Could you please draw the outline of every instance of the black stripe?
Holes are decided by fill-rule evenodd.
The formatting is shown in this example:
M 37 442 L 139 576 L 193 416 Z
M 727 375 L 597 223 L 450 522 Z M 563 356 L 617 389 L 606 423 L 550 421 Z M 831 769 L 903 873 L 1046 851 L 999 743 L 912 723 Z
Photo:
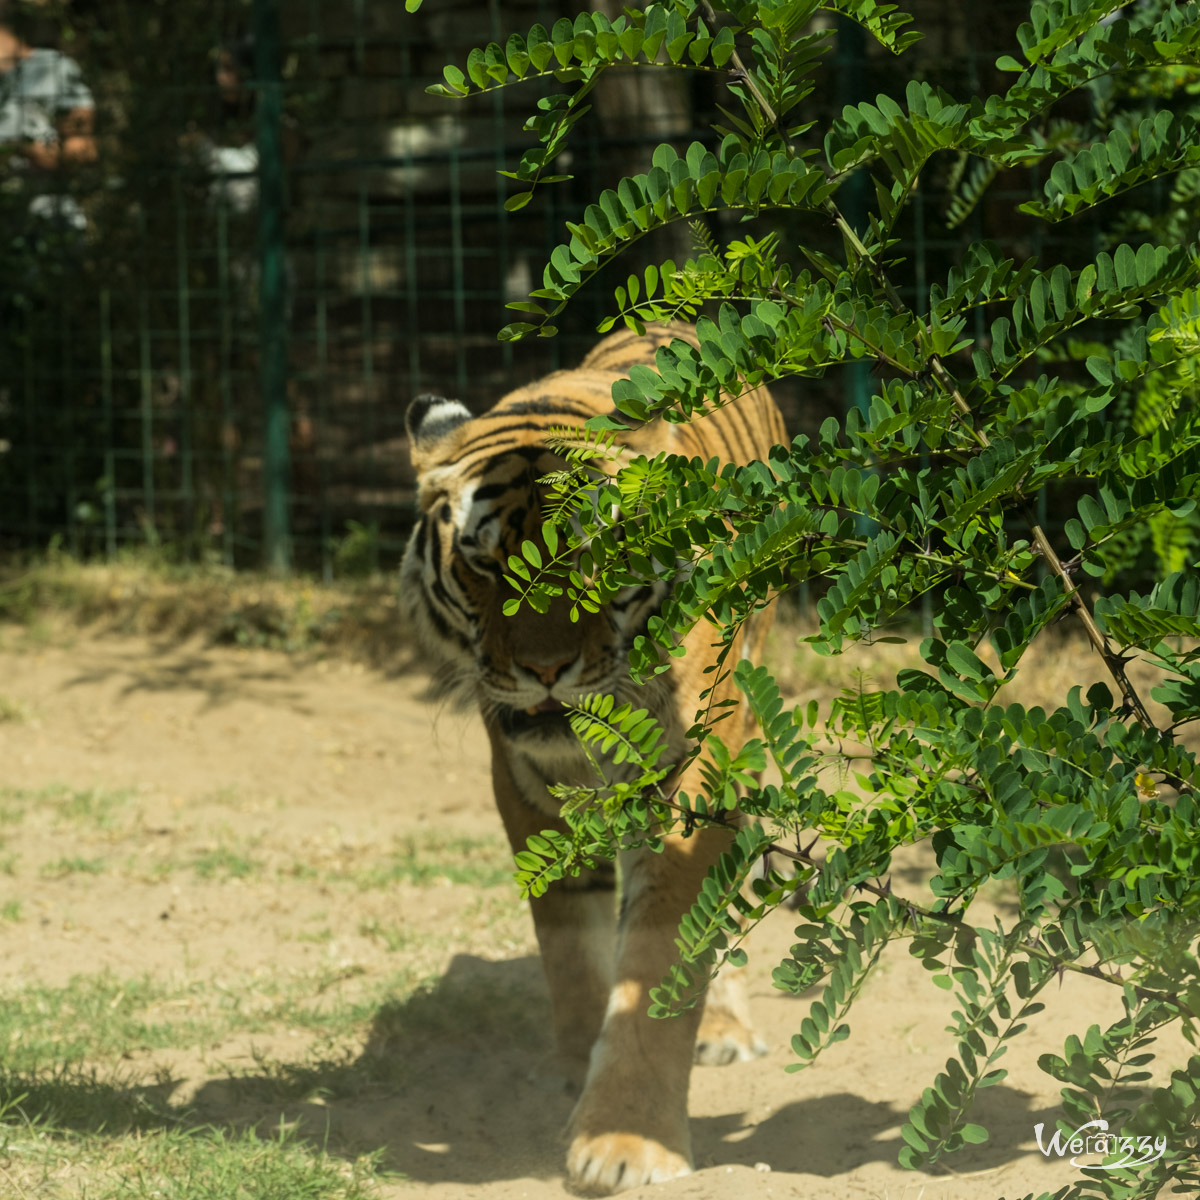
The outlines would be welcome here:
M 433 571 L 433 581 L 428 599 L 440 601 L 444 607 L 456 610 L 469 622 L 473 619 L 471 613 L 450 596 L 442 581 L 441 561 L 442 553 L 442 542 L 440 529 L 429 522 L 430 528 L 430 538 L 432 545 L 431 564 Z
M 559 468 L 562 461 L 545 447 L 525 445 L 507 448 L 498 452 L 481 462 L 458 463 L 468 478 L 479 480 L 497 477 L 504 469 L 505 477 L 495 479 L 496 483 L 504 482 L 506 477 L 508 487 L 515 490 L 530 486 L 541 476 Z M 508 463 L 506 459 L 521 460 L 521 466 L 514 462 Z
M 462 593 L 470 595 L 469 580 L 463 575 L 461 571 L 471 569 L 470 564 L 462 566 L 459 560 L 453 560 L 448 571 Z M 473 627 L 478 626 L 478 619 L 465 610 L 462 610 L 460 605 L 460 611 L 464 611 L 464 614 Z
M 531 415 L 555 416 L 589 417 L 594 414 L 592 408 L 571 403 L 560 397 L 546 395 L 531 400 L 515 401 L 511 403 L 504 403 L 491 413 L 496 418 Z
M 450 595 L 440 576 L 435 576 L 431 590 L 432 594 L 430 598 L 439 601 L 444 607 L 455 610 L 469 623 L 473 623 L 473 619 L 469 611 Z
M 413 542 L 414 552 L 421 561 L 425 560 L 426 547 L 428 539 L 428 534 L 427 527 L 429 523 L 426 518 L 422 518 L 418 522 L 413 535 Z
M 508 481 L 479 485 L 472 496 L 472 503 L 493 500 L 516 488 L 520 484 L 527 485 L 528 475 L 527 468 L 522 468 L 520 472 Z
M 502 444 L 503 439 L 523 431 L 537 431 L 545 433 L 547 428 L 543 422 L 528 420 L 515 420 L 510 423 L 504 420 L 504 414 L 498 414 L 486 423 L 488 427 L 486 431 L 481 431 L 481 436 L 485 439 L 482 443 L 474 440 L 461 447 L 458 461 L 475 454 L 481 449 L 496 444 Z
M 518 506 L 509 510 L 505 517 L 505 522 L 508 529 L 519 534 L 523 532 L 528 514 L 528 507 L 522 507 Z
M 647 598 L 654 592 L 654 585 L 648 584 L 637 586 L 628 598 L 624 600 L 613 599 L 610 603 L 610 607 L 616 611 L 623 612 L 631 606 Z

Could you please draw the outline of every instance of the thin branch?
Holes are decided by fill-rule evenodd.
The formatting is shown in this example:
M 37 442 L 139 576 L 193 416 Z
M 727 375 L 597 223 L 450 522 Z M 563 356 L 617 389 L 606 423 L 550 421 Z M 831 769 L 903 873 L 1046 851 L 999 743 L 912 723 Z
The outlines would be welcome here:
M 1126 659 L 1114 650 L 1107 637 L 1100 629 L 1041 527 L 1035 524 L 1033 528 L 1033 539 L 1038 552 L 1051 571 L 1061 583 L 1067 596 L 1077 613 L 1093 646 L 1100 655 L 1122 694 L 1126 704 L 1136 719 L 1145 729 L 1162 735 L 1123 668 Z
M 665 795 L 660 795 L 653 801 L 682 815 L 692 824 L 700 822 L 733 830 L 735 826 L 724 813 L 699 814 L 672 801 Z M 786 859 L 820 870 L 824 865 L 824 860 L 814 856 L 806 850 L 796 850 L 777 842 L 773 842 L 764 849 L 764 855 L 776 854 Z M 958 926 L 963 923 L 960 916 L 929 909 L 900 897 L 895 897 L 908 911 L 925 918 Z M 884 899 L 896 896 L 889 886 L 881 886 L 865 881 L 861 881 L 849 886 L 860 891 L 865 891 Z M 677 787 L 667 795 L 676 795 Z
M 1025 944 L 1023 948 L 1029 954 L 1053 965 L 1058 969 L 1065 970 L 1084 975 L 1119 987 L 1132 986 L 1134 992 L 1141 999 L 1166 1004 L 1193 1019 L 1200 1020 L 1200 1015 L 1181 1002 L 1179 995 L 1159 992 L 1141 987 L 1135 984 L 1131 985 L 1118 974 L 1106 971 L 1098 965 L 1085 966 L 1069 960 L 1060 959 L 1032 944 Z
M 758 87 L 752 74 L 747 68 L 735 47 L 730 55 L 730 60 L 738 77 L 736 82 L 744 83 L 767 122 L 776 132 L 785 147 L 791 150 L 791 141 L 781 123 L 779 116 Z M 708 0 L 700 0 L 699 7 L 712 31 L 716 31 L 720 22 Z
M 971 409 L 962 395 L 956 382 L 937 355 L 931 355 L 929 360 L 934 377 L 946 393 L 952 398 L 960 416 L 960 423 L 982 449 L 991 445 L 985 432 L 975 429 L 970 420 L 973 414 Z

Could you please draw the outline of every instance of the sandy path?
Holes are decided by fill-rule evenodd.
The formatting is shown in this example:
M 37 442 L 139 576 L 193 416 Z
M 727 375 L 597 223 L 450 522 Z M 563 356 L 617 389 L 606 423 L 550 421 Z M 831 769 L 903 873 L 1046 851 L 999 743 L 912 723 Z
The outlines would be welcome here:
M 238 988 L 260 975 L 328 969 L 335 988 L 364 990 L 400 972 L 432 981 L 413 1001 L 375 1012 L 340 1068 L 327 1064 L 326 1095 L 269 1107 L 230 1081 L 262 1056 L 303 1061 L 309 1036 L 283 1029 L 190 1052 L 130 1053 L 131 1068 L 166 1069 L 172 1100 L 194 1103 L 206 1119 L 246 1120 L 284 1109 L 352 1153 L 384 1145 L 387 1164 L 408 1179 L 385 1184 L 383 1194 L 498 1200 L 563 1196 L 557 1136 L 569 1109 L 545 1064 L 546 1005 L 528 917 L 511 888 L 473 886 L 471 850 L 462 855 L 463 874 L 368 888 L 338 881 L 368 869 L 385 847 L 426 844 L 432 835 L 477 838 L 493 874 L 501 830 L 490 801 L 485 744 L 474 718 L 433 711 L 419 676 L 387 677 L 348 663 L 298 663 L 278 654 L 79 633 L 36 642 L 21 630 L 0 628 L 0 693 L 20 714 L 0 723 L 0 789 L 127 789 L 114 819 L 81 824 L 49 810 L 8 831 L 0 852 L 16 856 L 11 874 L 0 873 L 0 904 L 16 897 L 23 919 L 0 925 L 0 985 L 61 981 L 79 972 L 150 973 Z M 766 1197 L 980 1200 L 1048 1191 L 1072 1177 L 1071 1167 L 1036 1151 L 1033 1126 L 1057 1119 L 1057 1085 L 1036 1068 L 1036 1056 L 1120 1010 L 1112 988 L 1071 978 L 1005 1060 L 1010 1077 L 981 1096 L 979 1109 L 993 1140 L 955 1158 L 956 1175 L 916 1176 L 896 1166 L 900 1123 L 952 1049 L 943 1029 L 953 1003 L 900 948 L 888 956 L 850 1017 L 854 1035 L 799 1075 L 783 1071 L 805 1006 L 770 987 L 770 969 L 790 943 L 789 915 L 780 913 L 760 931 L 749 966 L 757 1020 L 772 1052 L 762 1061 L 694 1073 L 692 1107 L 698 1172 L 686 1180 L 636 1194 L 687 1198 Z M 206 877 L 178 865 L 221 853 L 245 855 L 256 869 Z M 65 841 L 107 865 L 93 874 L 53 872 Z M 353 1087 L 338 1086 L 339 1070 L 355 1072 Z M 401 930 L 388 946 L 371 930 Z

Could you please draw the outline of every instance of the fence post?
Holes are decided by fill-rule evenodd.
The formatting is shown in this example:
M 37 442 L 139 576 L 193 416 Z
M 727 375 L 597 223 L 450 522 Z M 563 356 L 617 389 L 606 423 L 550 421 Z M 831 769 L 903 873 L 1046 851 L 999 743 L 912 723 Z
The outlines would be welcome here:
M 867 86 L 864 31 L 857 23 L 839 15 L 836 22 L 837 46 L 835 57 L 836 77 L 836 100 L 839 108 L 858 103 L 866 98 Z M 838 201 L 847 220 L 857 232 L 862 233 L 868 223 L 870 185 L 869 174 L 865 168 L 858 168 L 845 182 L 840 190 Z M 846 365 L 844 409 L 857 408 L 865 418 L 869 409 L 871 396 L 870 363 L 867 359 L 858 359 Z
M 836 95 L 839 108 L 858 103 L 864 99 L 867 91 L 866 40 L 863 28 L 848 18 L 839 16 L 837 20 L 836 81 Z M 849 224 L 860 234 L 867 228 L 869 220 L 869 172 L 861 166 L 845 182 L 839 192 L 838 202 Z M 843 403 L 845 413 L 856 408 L 865 420 L 869 412 L 872 394 L 871 363 L 868 359 L 860 358 L 845 364 Z M 875 522 L 859 513 L 856 518 L 856 530 L 859 536 L 868 536 L 878 528 Z
M 260 376 L 264 402 L 263 491 L 263 533 L 264 567 L 273 572 L 286 575 L 291 566 L 289 511 L 290 454 L 289 450 L 290 416 L 287 390 L 287 323 L 282 125 L 282 84 L 278 0 L 253 0 L 256 90 L 256 138 L 259 160 L 259 246 Z

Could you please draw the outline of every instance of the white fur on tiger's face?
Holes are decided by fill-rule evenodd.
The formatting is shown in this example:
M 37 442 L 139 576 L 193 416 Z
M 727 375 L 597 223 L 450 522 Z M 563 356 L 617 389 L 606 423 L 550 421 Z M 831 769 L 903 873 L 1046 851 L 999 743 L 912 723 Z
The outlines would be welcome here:
M 568 831 L 549 790 L 555 783 L 594 786 L 599 782 L 567 722 L 567 707 L 589 693 L 606 693 L 648 709 L 665 732 L 666 762 L 683 763 L 690 729 L 716 658 L 711 630 L 702 624 L 683 637 L 684 656 L 640 686 L 629 677 L 628 651 L 666 596 L 666 582 L 629 588 L 600 610 L 571 621 L 568 602 L 561 597 L 542 615 L 523 603 L 514 617 L 503 616 L 503 604 L 515 594 L 505 578 L 508 560 L 529 539 L 546 555 L 541 536 L 547 490 L 539 481 L 564 464 L 544 443 L 548 429 L 583 425 L 593 415 L 612 413 L 611 385 L 635 364 L 654 364 L 656 349 L 679 337 L 696 345 L 695 332 L 686 326 L 649 327 L 644 336 L 624 332 L 604 340 L 576 370 L 558 372 L 506 396 L 478 418 L 459 402 L 425 395 L 413 401 L 406 417 L 419 491 L 419 517 L 401 567 L 401 597 L 422 645 L 441 663 L 443 682 L 458 700 L 478 705 L 491 744 L 494 796 L 514 851 L 545 830 Z M 556 882 L 531 904 L 549 990 L 556 1043 L 567 1078 L 581 1092 L 568 1129 L 567 1173 L 572 1186 L 593 1193 L 610 1193 L 674 1178 L 692 1169 L 686 1095 L 692 1060 L 717 1065 L 762 1054 L 737 977 L 722 972 L 703 1005 L 669 1021 L 649 1020 L 649 994 L 674 962 L 677 926 L 731 835 L 723 828 L 697 828 L 693 833 L 664 833 L 660 852 L 634 851 L 622 854 L 619 916 L 614 866 L 606 861 Z M 764 459 L 783 438 L 783 425 L 769 393 L 760 388 L 687 425 L 651 422 L 621 437 L 628 453 L 652 456 L 661 451 L 741 463 Z M 701 787 L 699 760 L 693 760 L 662 785 L 695 793 Z M 734 753 L 748 732 L 743 722 L 725 720 L 720 735 Z M 736 701 L 735 689 L 726 678 L 714 688 L 714 702 Z M 749 637 L 750 648 L 766 627 L 760 621 Z

